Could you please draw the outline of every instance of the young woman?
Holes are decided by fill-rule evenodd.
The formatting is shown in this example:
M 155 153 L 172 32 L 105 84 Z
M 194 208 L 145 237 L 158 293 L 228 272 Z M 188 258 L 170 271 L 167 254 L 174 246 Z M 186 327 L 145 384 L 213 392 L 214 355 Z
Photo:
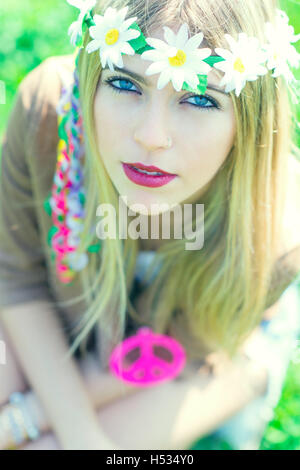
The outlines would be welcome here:
M 207 432 L 226 430 L 236 448 L 257 448 L 266 422 L 262 412 L 274 409 L 299 328 L 299 298 L 295 282 L 300 270 L 299 209 L 299 165 L 292 139 L 295 90 L 291 69 L 300 59 L 292 44 L 298 40 L 275 0 L 127 1 L 71 1 L 67 2 L 80 9 L 79 19 L 68 29 L 73 44 L 80 47 L 74 55 L 48 58 L 22 81 L 3 142 L 0 206 L 0 256 L 1 336 L 6 345 L 7 364 L 0 369 L 0 432 L 2 448 L 125 449 L 185 449 Z M 185 367 L 173 374 L 173 380 L 153 381 L 147 389 L 113 376 L 108 364 L 113 350 L 122 340 L 136 333 L 141 325 L 174 339 L 186 354 Z M 173 208 L 183 211 L 185 205 L 204 207 L 204 245 L 197 249 L 187 249 L 188 236 L 176 237 L 172 224 L 169 239 L 163 235 L 165 213 L 178 223 Z M 124 236 L 99 237 L 97 216 L 109 206 L 107 221 L 124 229 L 120 200 L 132 211 L 124 222 L 128 229 L 130 216 L 138 214 L 147 236 L 139 237 L 137 225 Z M 125 358 L 131 367 L 138 358 L 144 343 Z M 171 352 L 157 347 L 155 356 L 167 364 Z M 287 326 L 273 344 L 272 326 Z M 187 224 L 199 228 L 200 214 L 196 211 Z M 155 239 L 148 228 L 155 219 L 158 235 Z M 170 176 L 142 174 L 152 169 Z M 258 418 L 249 424 L 247 409 Z

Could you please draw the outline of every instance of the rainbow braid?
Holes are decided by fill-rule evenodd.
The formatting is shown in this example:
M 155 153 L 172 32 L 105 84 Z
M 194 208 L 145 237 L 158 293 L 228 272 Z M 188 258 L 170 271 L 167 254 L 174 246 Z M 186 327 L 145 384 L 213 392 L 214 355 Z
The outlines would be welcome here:
M 74 278 L 77 272 L 85 268 L 88 262 L 88 255 L 84 252 L 79 258 L 76 254 L 76 250 L 80 242 L 80 234 L 83 229 L 83 224 L 85 197 L 85 191 L 83 185 L 83 174 L 81 161 L 84 153 L 82 118 L 79 97 L 79 81 L 77 69 L 80 52 L 80 49 L 75 61 L 74 82 L 69 89 L 62 87 L 62 94 L 56 109 L 58 116 L 58 134 L 60 138 L 57 149 L 58 155 L 56 169 L 51 193 L 45 202 L 44 207 L 48 214 L 52 216 L 53 225 L 48 234 L 48 243 L 52 249 L 52 258 L 55 262 L 57 276 L 62 283 L 70 283 Z M 99 251 L 101 244 L 89 245 L 88 251 L 93 252 Z

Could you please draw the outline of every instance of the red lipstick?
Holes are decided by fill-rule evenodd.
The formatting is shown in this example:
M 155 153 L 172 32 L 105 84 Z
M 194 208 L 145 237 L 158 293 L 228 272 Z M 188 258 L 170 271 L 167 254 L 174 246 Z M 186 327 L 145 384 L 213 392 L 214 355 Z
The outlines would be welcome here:
M 128 164 L 121 162 L 125 173 L 128 178 L 135 183 L 142 186 L 153 187 L 159 187 L 164 185 L 168 183 L 174 179 L 178 175 L 168 173 L 154 166 L 147 166 L 140 163 Z M 138 170 L 143 170 L 154 173 L 153 175 L 149 175 Z M 157 173 L 161 173 L 161 175 L 154 174 Z
M 137 162 L 138 163 L 124 163 L 127 165 L 135 167 L 139 169 L 145 170 L 149 172 L 157 172 L 169 175 L 176 176 L 176 175 L 169 173 L 157 167 L 152 165 L 150 166 L 145 165 L 141 163 Z

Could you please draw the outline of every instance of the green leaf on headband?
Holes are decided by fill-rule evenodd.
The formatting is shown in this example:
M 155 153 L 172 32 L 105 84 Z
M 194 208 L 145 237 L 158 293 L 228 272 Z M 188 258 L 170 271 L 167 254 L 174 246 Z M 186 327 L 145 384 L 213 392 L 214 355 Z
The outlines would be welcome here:
M 197 89 L 194 89 L 191 87 L 185 82 L 183 84 L 182 90 L 187 90 L 194 93 L 199 94 L 205 94 L 207 87 L 207 75 L 198 75 L 199 81 L 198 86 L 197 84 Z
M 58 227 L 54 226 L 52 226 L 49 231 L 48 234 L 47 241 L 49 246 L 50 245 L 51 247 L 51 240 L 55 234 L 59 231 Z
M 85 16 L 83 21 L 84 25 L 86 25 L 89 29 L 91 26 L 95 26 L 96 24 L 93 18 L 92 12 L 92 8 L 91 10 L 89 10 Z
M 154 48 L 148 45 L 138 50 L 137 53 L 141 55 L 142 53 L 148 50 L 153 50 Z
M 87 12 L 82 21 L 82 34 L 77 38 L 76 43 L 76 47 L 82 48 L 83 46 L 84 48 L 83 40 L 83 36 L 88 28 L 95 25 L 95 23 L 91 14 L 92 10 L 91 10 Z
M 49 216 L 53 215 L 52 214 L 52 207 L 51 207 L 49 199 L 47 198 L 45 201 L 43 207 L 44 205 L 44 209 Z
M 83 47 L 83 36 L 79 36 L 79 38 L 78 36 L 75 44 L 77 45 L 75 46 L 80 48 Z
M 225 59 L 219 56 L 210 56 L 207 58 L 202 60 L 211 66 L 215 65 L 214 64 L 225 60 Z
M 101 243 L 99 241 L 98 243 L 90 245 L 89 246 L 87 250 L 88 252 L 92 252 L 95 253 L 100 251 L 101 247 Z
M 142 32 L 140 28 L 136 22 L 134 22 L 130 27 L 129 29 L 135 29 L 141 32 L 140 36 L 136 38 L 129 41 L 128 41 L 135 51 L 135 52 L 140 53 L 139 50 L 142 49 L 147 46 L 147 43 L 145 37 Z
M 83 36 L 88 27 L 87 20 L 87 14 L 86 14 L 82 22 L 82 30 Z
M 75 67 L 78 68 L 79 62 L 79 54 L 76 55 L 75 63 Z

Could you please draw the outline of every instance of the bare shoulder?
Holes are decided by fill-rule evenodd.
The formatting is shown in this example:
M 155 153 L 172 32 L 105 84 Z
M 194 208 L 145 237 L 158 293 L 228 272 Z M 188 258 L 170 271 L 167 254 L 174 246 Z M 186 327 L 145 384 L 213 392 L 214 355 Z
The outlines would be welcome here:
M 55 154 L 55 148 L 57 145 L 57 107 L 61 94 L 61 90 L 63 85 L 70 83 L 73 77 L 74 55 L 51 56 L 42 61 L 39 65 L 32 69 L 23 79 L 19 86 L 18 94 L 24 118 L 20 125 L 24 130 L 26 137 L 28 155 L 32 160 L 34 155 L 38 156 L 39 160 L 43 159 L 42 155 L 44 155 L 48 162 L 49 155 Z
M 74 55 L 63 55 L 61 56 L 52 56 L 47 58 L 34 68 L 24 77 L 19 86 L 19 90 L 25 109 L 30 110 L 32 115 L 39 111 L 43 111 L 43 108 L 47 105 L 55 107 L 55 105 L 59 96 L 62 84 L 69 83 L 72 78 L 72 74 L 74 65 Z
M 70 55 L 53 56 L 48 59 L 49 63 L 58 75 L 63 85 L 67 86 L 71 84 L 73 80 L 73 76 L 75 65 L 75 54 L 68 54 Z
M 282 223 L 283 235 L 279 257 L 276 263 L 273 280 L 272 281 L 270 298 L 275 301 L 269 304 L 270 306 L 264 313 L 263 318 L 269 319 L 275 316 L 279 310 L 280 298 L 285 289 L 295 280 L 300 270 L 300 162 L 295 156 L 290 155 L 288 166 L 288 181 L 286 198 Z

